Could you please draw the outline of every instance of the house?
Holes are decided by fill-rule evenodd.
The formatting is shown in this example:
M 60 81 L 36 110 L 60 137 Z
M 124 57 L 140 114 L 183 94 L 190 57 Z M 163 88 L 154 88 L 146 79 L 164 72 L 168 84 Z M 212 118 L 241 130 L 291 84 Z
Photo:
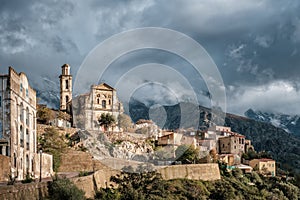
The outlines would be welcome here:
M 190 145 L 194 147 L 195 148 L 197 147 L 197 143 L 195 137 L 190 137 L 192 136 L 185 135 L 181 133 L 170 132 L 162 136 L 158 137 L 158 140 L 157 145 L 160 146 L 172 146 L 170 145 L 176 146 L 176 147 L 184 144 L 186 145 Z
M 18 73 L 11 67 L 9 67 L 9 72 L 5 75 L 0 75 L 0 150 L 1 158 L 10 166 L 9 173 L 10 175 L 18 180 L 23 180 L 26 176 L 28 174 L 36 178 L 39 177 L 40 162 L 44 167 L 44 173 L 50 176 L 52 172 L 52 156 L 47 154 L 37 154 L 36 112 L 37 114 L 36 103 L 36 92 L 29 84 L 27 76 L 23 73 Z M 1 177 L 7 180 L 7 174 L 1 175 Z M 40 160 L 41 157 L 42 163 Z
M 219 138 L 219 153 L 222 154 L 235 154 L 242 155 L 245 151 L 245 136 L 242 135 L 237 133 L 232 132 L 231 131 L 229 136 L 227 136 Z
M 264 174 L 262 175 L 272 176 L 276 176 L 276 165 L 275 160 L 266 158 L 262 158 L 258 159 L 254 159 L 249 161 L 249 165 L 254 169 L 257 169 L 259 173 Z

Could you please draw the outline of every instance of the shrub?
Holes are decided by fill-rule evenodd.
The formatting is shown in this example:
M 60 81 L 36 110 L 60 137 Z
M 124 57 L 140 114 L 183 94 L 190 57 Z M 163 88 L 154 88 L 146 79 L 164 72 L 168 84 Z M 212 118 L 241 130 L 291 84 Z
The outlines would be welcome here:
M 68 179 L 55 177 L 53 181 L 54 182 L 50 182 L 48 188 L 50 199 L 57 200 L 83 200 L 85 199 L 84 192 L 76 187 L 73 182 L 72 182 Z
M 22 184 L 29 183 L 33 182 L 34 179 L 32 177 L 29 173 L 27 173 L 25 179 L 20 182 L 24 183 Z

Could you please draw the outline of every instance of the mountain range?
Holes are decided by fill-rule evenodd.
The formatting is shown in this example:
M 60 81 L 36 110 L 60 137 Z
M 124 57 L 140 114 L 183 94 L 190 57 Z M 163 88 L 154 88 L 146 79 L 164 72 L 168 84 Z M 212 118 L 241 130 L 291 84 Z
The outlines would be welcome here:
M 275 126 L 276 127 L 284 129 L 287 132 L 295 134 L 295 135 L 300 137 L 300 116 L 298 115 L 290 115 L 279 113 L 274 113 L 258 111 L 255 111 L 251 109 L 250 109 L 245 112 L 245 116 L 247 117 L 255 120 L 258 121 L 269 123 Z

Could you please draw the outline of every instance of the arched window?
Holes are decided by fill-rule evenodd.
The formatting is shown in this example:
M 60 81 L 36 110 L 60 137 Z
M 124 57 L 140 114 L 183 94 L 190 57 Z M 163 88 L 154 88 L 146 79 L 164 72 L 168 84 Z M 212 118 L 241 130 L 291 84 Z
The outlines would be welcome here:
M 20 125 L 20 144 L 23 148 L 24 144 L 24 140 L 23 127 L 24 126 Z
M 29 126 L 29 108 L 27 106 L 26 111 L 26 125 Z
M 100 104 L 100 100 L 101 99 L 97 98 L 97 104 Z
M 23 121 L 24 119 L 24 108 L 23 103 L 21 103 L 20 108 L 20 121 Z
M 109 98 L 109 105 L 111 105 L 111 100 Z
M 65 88 L 68 89 L 69 89 L 69 81 L 67 80 L 65 80 Z
M 26 155 L 26 171 L 28 174 L 29 170 L 29 157 L 30 156 Z
M 69 101 L 69 96 L 67 94 L 66 99 L 66 105 Z
M 106 108 L 106 100 L 102 100 L 102 108 Z

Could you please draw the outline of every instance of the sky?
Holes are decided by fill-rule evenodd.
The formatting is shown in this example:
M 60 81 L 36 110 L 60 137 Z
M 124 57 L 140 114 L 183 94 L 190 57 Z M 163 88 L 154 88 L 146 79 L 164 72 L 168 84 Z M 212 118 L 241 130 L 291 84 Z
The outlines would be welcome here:
M 53 85 L 59 85 L 60 66 L 66 63 L 70 64 L 74 77 L 85 59 L 96 46 L 115 34 L 136 28 L 149 27 L 159 27 L 171 29 L 182 33 L 192 38 L 202 45 L 216 65 L 224 82 L 226 97 L 227 111 L 242 115 L 249 108 L 257 110 L 290 114 L 300 114 L 300 2 L 296 0 L 251 0 L 247 1 L 233 0 L 112 0 L 96 0 L 76 1 L 66 0 L 42 1 L 2 0 L 0 8 L 0 73 L 7 73 L 7 67 L 12 66 L 18 71 L 25 72 L 34 88 L 41 91 L 49 89 L 49 81 Z M 142 50 L 124 56 L 112 64 L 111 71 L 106 80 L 110 80 L 116 74 L 119 66 L 150 63 L 155 62 L 170 66 L 178 64 L 189 65 L 172 55 L 158 51 Z M 192 82 L 194 91 L 203 98 L 203 103 L 207 104 L 207 88 L 201 80 Z M 184 69 L 179 72 L 188 79 L 193 80 L 193 72 Z M 177 88 L 178 92 L 182 91 L 181 84 L 177 84 L 168 77 L 169 83 L 173 88 Z M 161 96 L 158 89 L 152 97 L 158 96 L 161 102 Z

